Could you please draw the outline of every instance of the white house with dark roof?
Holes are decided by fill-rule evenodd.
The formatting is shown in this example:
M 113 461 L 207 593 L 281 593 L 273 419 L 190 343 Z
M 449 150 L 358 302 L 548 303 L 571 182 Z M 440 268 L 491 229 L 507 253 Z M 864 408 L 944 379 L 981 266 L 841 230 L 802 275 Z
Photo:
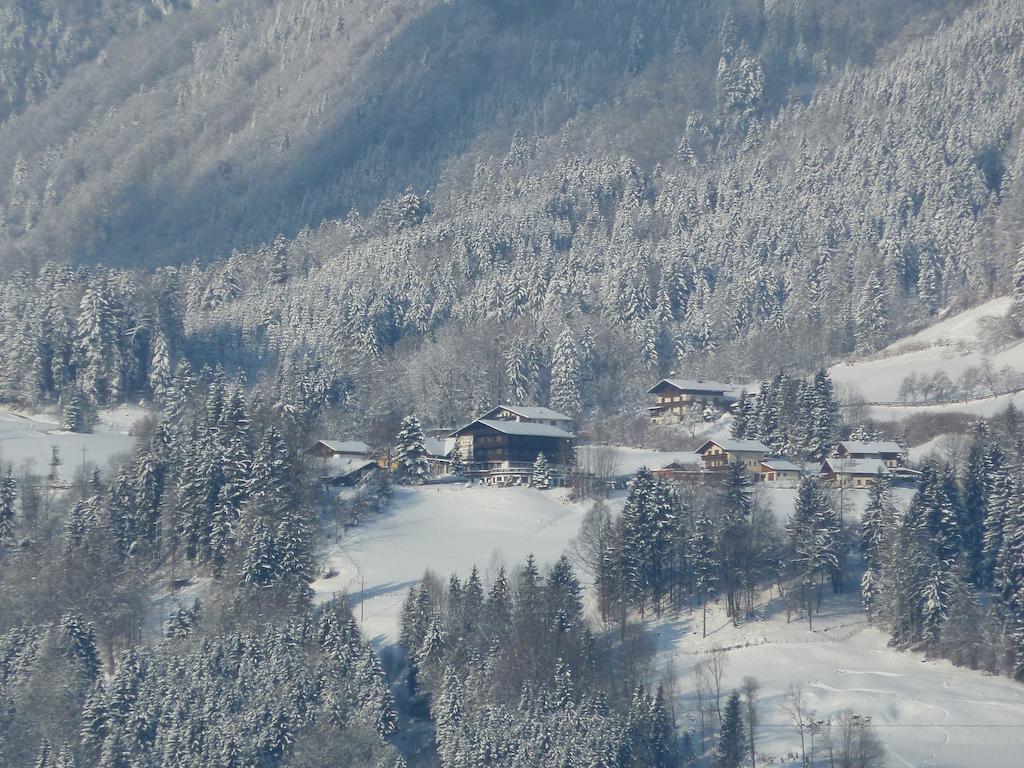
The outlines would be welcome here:
M 886 466 L 885 462 L 877 458 L 864 458 L 858 459 L 850 458 L 832 457 L 824 460 L 821 469 L 821 477 L 824 482 L 837 487 L 867 487 L 877 480 L 879 476 L 889 476 L 890 468 Z

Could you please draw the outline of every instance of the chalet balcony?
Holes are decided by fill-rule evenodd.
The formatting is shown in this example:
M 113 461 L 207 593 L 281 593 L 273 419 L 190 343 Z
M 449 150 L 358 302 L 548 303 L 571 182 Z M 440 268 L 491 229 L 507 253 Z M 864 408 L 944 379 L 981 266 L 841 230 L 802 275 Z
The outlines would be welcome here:
M 467 462 L 464 474 L 470 479 L 479 479 L 490 485 L 521 486 L 529 486 L 533 473 L 533 462 L 497 461 L 489 462 Z M 561 487 L 571 485 L 573 478 L 581 473 L 571 465 L 550 463 L 549 468 L 549 475 L 551 487 Z

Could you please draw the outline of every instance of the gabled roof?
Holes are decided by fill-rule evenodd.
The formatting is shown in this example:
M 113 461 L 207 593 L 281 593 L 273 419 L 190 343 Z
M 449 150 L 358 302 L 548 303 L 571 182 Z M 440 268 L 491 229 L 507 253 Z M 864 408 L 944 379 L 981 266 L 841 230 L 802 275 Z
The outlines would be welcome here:
M 316 444 L 325 446 L 335 453 L 347 453 L 363 455 L 368 455 L 372 449 L 364 442 L 356 440 L 341 441 L 335 440 L 319 440 Z
M 427 437 L 424 441 L 424 446 L 430 456 L 437 457 L 446 457 L 454 447 L 454 440 L 451 438 L 443 438 Z
M 329 458 L 323 474 L 334 478 L 342 478 L 365 469 L 377 466 L 375 462 L 370 460 L 337 456 Z
M 711 381 L 670 378 L 664 378 L 649 390 L 647 394 L 652 394 L 663 385 L 667 384 L 679 390 L 684 391 L 724 395 L 729 394 L 739 394 L 741 387 L 734 384 Z
M 743 439 L 742 440 L 732 439 L 713 439 L 705 442 L 696 452 L 702 455 L 708 450 L 710 446 L 715 445 L 727 452 L 754 452 L 769 453 L 769 448 L 760 441 Z
M 779 458 L 771 458 L 760 461 L 760 464 L 774 471 L 802 472 L 801 468 L 797 465 L 787 460 Z
M 884 475 L 889 474 L 890 470 L 881 459 L 848 459 L 828 458 L 823 462 L 822 471 L 828 471 L 836 474 L 855 475 L 876 475 L 880 472 Z
M 510 435 L 575 439 L 575 435 L 552 425 L 527 422 L 481 419 L 477 419 L 452 433 L 452 436 L 457 436 L 469 428 L 477 424 L 483 425 L 501 433 Z
M 845 449 L 847 453 L 856 454 L 901 454 L 905 451 L 898 443 L 889 441 L 864 442 L 858 441 L 840 441 L 839 446 Z
M 501 410 L 506 410 L 519 416 L 526 419 L 531 419 L 570 422 L 574 420 L 571 417 L 548 408 L 544 407 L 509 405 L 502 404 L 492 409 L 481 416 L 480 419 L 488 419 L 494 416 Z

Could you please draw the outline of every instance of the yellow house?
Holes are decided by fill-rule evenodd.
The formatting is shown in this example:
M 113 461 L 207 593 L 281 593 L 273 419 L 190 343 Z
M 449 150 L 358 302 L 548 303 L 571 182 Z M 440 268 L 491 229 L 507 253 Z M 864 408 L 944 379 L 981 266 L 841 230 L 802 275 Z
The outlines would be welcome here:
M 759 441 L 751 440 L 722 439 L 720 440 L 709 440 L 700 447 L 697 452 L 704 462 L 706 471 L 724 471 L 731 462 L 740 461 L 748 471 L 754 474 L 760 474 L 760 464 L 770 452 L 767 446 Z

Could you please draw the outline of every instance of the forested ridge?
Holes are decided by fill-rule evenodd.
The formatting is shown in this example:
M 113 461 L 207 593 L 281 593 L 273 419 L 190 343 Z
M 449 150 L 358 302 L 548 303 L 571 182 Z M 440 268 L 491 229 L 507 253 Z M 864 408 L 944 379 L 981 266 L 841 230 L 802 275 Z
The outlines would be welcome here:
M 748 376 L 769 374 L 780 359 L 806 371 L 833 355 L 869 351 L 946 308 L 1008 291 L 1020 246 L 1022 35 L 1017 3 L 870 5 L 733 3 L 727 7 L 658 2 L 374 4 L 320 2 L 186 9 L 110 44 L 105 63 L 83 62 L 50 96 L 8 120 L 0 131 L 0 167 L 9 181 L 3 193 L 0 246 L 8 264 L 30 266 L 57 261 L 110 264 L 206 263 L 132 276 L 129 283 L 174 285 L 194 354 L 253 372 L 290 356 L 307 356 L 340 376 L 366 374 L 362 359 L 397 361 L 401 381 L 428 355 L 440 370 L 421 411 L 446 423 L 482 403 L 519 393 L 543 402 L 555 339 L 568 327 L 576 344 L 599 348 L 584 405 L 616 403 L 622 387 L 678 367 Z M 480 361 L 495 337 L 526 346 L 525 360 Z M 517 366 L 533 370 L 518 391 L 506 371 Z M 185 52 L 178 36 L 201 35 Z M 146 49 L 146 67 L 129 66 Z
M 698 729 L 677 724 L 644 635 L 631 621 L 720 605 L 731 623 L 750 621 L 765 590 L 811 628 L 827 596 L 860 581 L 865 610 L 895 645 L 1024 680 L 1024 527 L 1018 411 L 977 422 L 960 464 L 928 462 L 906 511 L 879 477 L 859 529 L 816 479 L 804 478 L 785 524 L 772 517 L 741 465 L 731 464 L 720 486 L 682 490 L 642 468 L 632 476 L 621 512 L 609 512 L 603 484 L 577 479 L 576 500 L 597 496 L 575 543 L 574 559 L 423 580 L 408 593 L 399 645 L 376 655 L 343 596 L 314 606 L 321 542 L 389 508 L 391 481 L 418 485 L 428 476 L 424 427 L 451 428 L 503 402 L 549 406 L 574 417 L 581 432 L 623 445 L 648 427 L 642 393 L 670 372 L 763 384 L 734 410 L 733 437 L 754 439 L 813 468 L 847 435 L 879 438 L 822 370 L 839 358 L 867 355 L 954 309 L 1012 293 L 1011 313 L 989 331 L 1002 343 L 1024 336 L 1024 23 L 1020 0 L 800 0 L 309 0 L 42 2 L 0 0 L 0 362 L 0 402 L 60 414 L 61 432 L 88 433 L 101 411 L 132 401 L 147 406 L 131 456 L 63 484 L 21 466 L 0 474 L 0 764 L 75 765 L 394 765 L 436 758 L 441 765 L 739 766 L 755 748 L 756 680 L 729 696 L 717 654 L 696 669 Z M 308 447 L 326 436 L 361 438 L 382 463 L 340 503 L 314 468 Z M 174 611 L 157 633 L 152 600 L 194 588 L 204 599 Z M 846 735 L 871 755 L 849 765 L 879 765 L 880 746 L 869 727 L 846 720 Z M 527 494 L 547 489 L 550 470 L 539 455 Z M 594 618 L 583 613 L 584 578 L 595 600 Z M 802 713 L 795 722 L 801 739 L 815 725 Z

